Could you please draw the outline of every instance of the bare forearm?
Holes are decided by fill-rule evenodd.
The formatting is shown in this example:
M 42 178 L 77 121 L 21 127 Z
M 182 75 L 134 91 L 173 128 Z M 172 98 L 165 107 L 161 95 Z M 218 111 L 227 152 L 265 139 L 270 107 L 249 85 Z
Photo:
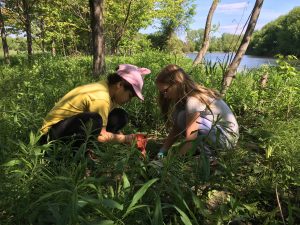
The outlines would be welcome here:
M 110 142 L 125 143 L 129 143 L 131 142 L 133 138 L 131 134 L 129 135 L 120 134 L 116 134 L 109 132 L 105 132 L 104 134 L 100 134 L 98 137 L 98 141 L 101 142 Z
M 163 149 L 165 149 L 167 151 L 176 141 L 177 139 L 178 141 L 179 135 L 179 129 L 178 129 L 175 127 L 173 127 L 171 131 L 167 137 L 163 145 Z
M 190 141 L 186 142 L 180 149 L 179 154 L 182 155 L 188 154 L 186 153 L 191 150 L 193 146 L 192 142 Z

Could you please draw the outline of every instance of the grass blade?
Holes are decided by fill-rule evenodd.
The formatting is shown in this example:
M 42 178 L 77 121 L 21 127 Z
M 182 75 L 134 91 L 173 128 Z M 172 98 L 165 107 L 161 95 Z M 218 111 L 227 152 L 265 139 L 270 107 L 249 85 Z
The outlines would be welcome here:
M 133 197 L 133 198 L 128 208 L 127 209 L 126 213 L 124 214 L 123 218 L 127 216 L 128 214 L 137 203 L 139 199 L 141 199 L 146 192 L 150 186 L 158 180 L 158 178 L 154 178 L 156 179 L 152 179 L 143 185 L 137 192 Z

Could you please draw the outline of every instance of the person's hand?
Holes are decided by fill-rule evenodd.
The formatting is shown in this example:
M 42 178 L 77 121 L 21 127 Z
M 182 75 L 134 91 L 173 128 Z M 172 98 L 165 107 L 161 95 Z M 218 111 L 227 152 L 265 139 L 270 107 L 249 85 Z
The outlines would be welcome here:
M 159 152 L 157 155 L 158 160 L 159 159 L 163 159 L 164 157 L 164 152 Z
M 113 139 L 113 134 L 109 132 L 104 132 L 106 133 L 101 133 L 98 137 L 98 141 L 101 142 L 107 142 Z
M 142 134 L 136 134 L 136 146 L 141 152 L 144 157 L 146 156 L 146 146 L 148 141 L 146 135 Z
M 159 159 L 163 159 L 165 155 L 166 151 L 164 148 L 161 148 L 157 154 L 157 158 Z
M 142 134 L 137 134 L 135 135 L 137 147 L 139 149 L 145 149 L 147 144 L 147 140 L 148 142 L 146 135 Z

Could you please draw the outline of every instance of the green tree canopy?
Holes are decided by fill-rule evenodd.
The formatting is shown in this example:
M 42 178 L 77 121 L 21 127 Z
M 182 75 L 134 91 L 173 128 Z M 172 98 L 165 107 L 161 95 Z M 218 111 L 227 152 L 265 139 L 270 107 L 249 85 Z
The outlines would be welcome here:
M 248 49 L 248 53 L 258 55 L 272 56 L 279 53 L 285 55 L 293 55 L 300 56 L 300 7 L 297 7 L 292 10 L 286 15 L 282 16 L 266 25 L 260 30 L 255 33 Z
M 202 29 L 198 29 L 196 30 L 188 30 L 187 32 L 186 39 L 187 43 L 191 46 L 191 49 L 192 51 L 199 50 L 203 40 L 202 41 L 204 30 Z

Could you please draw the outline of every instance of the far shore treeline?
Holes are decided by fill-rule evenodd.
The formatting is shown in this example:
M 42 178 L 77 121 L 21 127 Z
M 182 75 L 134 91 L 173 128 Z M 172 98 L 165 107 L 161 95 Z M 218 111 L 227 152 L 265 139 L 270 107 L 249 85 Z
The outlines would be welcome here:
M 127 25 L 123 28 L 119 25 L 126 22 L 123 18 L 118 17 L 114 14 L 121 13 L 115 10 L 116 4 L 109 1 L 106 6 L 107 13 L 105 26 L 106 48 L 106 54 L 132 54 L 152 48 L 177 53 L 184 53 L 198 51 L 202 45 L 204 29 L 192 30 L 187 28 L 192 20 L 196 20 L 195 16 L 195 6 L 191 4 L 187 4 L 186 10 L 182 8 L 177 12 L 178 18 L 168 18 L 168 10 L 175 10 L 168 7 L 163 8 L 154 15 L 147 15 L 145 10 L 141 12 L 144 15 L 137 18 L 131 18 Z M 32 44 L 33 52 L 52 52 L 52 54 L 70 55 L 75 54 L 90 54 L 91 50 L 88 5 L 79 1 L 74 2 L 66 1 L 63 5 L 57 1 L 52 1 L 42 5 L 37 4 L 32 9 L 31 15 L 32 35 L 33 40 Z M 273 56 L 277 54 L 300 56 L 300 7 L 296 7 L 287 14 L 265 25 L 262 29 L 255 31 L 246 54 L 262 56 Z M 17 13 L 11 13 L 13 12 L 2 10 L 6 27 L 7 41 L 11 55 L 27 51 L 26 35 L 22 30 L 22 21 L 16 18 Z M 237 34 L 224 33 L 220 36 L 216 36 L 218 29 L 218 25 L 213 25 L 212 30 L 212 35 L 208 52 L 231 52 L 236 50 L 240 43 L 241 37 Z M 139 29 L 147 27 L 154 18 L 160 20 L 160 27 L 155 33 L 149 34 L 140 34 Z M 186 35 L 185 40 L 181 40 L 174 31 L 179 28 L 186 30 Z M 122 6 L 117 6 L 120 11 Z M 2 42 L 0 42 L 0 46 L 2 50 Z M 1 50 L 0 56 L 4 54 Z M 150 4 L 147 0 L 145 4 Z

